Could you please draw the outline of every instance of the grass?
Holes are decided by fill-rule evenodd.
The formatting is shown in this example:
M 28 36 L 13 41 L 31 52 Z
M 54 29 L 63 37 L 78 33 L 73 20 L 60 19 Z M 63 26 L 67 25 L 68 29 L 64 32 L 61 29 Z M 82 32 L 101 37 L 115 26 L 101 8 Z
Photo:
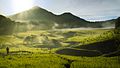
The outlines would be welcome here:
M 71 68 L 120 68 L 119 62 L 120 64 L 119 60 L 120 61 L 120 59 L 119 59 L 120 57 L 113 57 L 109 58 L 102 57 L 98 57 L 92 58 L 94 57 L 90 58 L 89 58 L 86 57 L 82 58 L 78 61 L 76 61 L 71 64 Z
M 67 39 L 68 42 L 73 42 L 71 41 L 76 42 L 82 43 L 81 44 L 81 45 L 94 43 L 97 42 L 105 41 L 106 40 L 113 39 L 116 35 L 114 32 L 114 30 L 110 30 L 108 31 L 102 32 L 101 34 L 101 32 L 94 34 L 95 33 L 91 34 L 88 33 L 87 35 L 79 36 L 74 36 Z
M 88 57 L 76 56 L 72 56 L 56 54 L 54 53 L 58 50 L 64 49 L 69 47 L 70 48 L 75 49 L 75 51 L 79 50 L 84 51 L 94 52 L 94 50 L 92 51 L 88 50 L 84 50 L 76 48 L 72 48 L 71 46 L 73 46 L 74 47 L 92 43 L 95 43 L 111 39 L 117 38 L 118 43 L 119 42 L 120 34 L 117 30 L 64 30 L 66 31 L 62 30 L 64 31 L 33 31 L 21 33 L 15 34 L 17 35 L 0 36 L 0 68 L 120 68 L 120 58 L 119 56 L 111 57 L 101 57 L 103 56 L 95 57 Z M 40 38 L 42 33 L 43 34 L 47 36 L 48 36 L 50 43 L 52 39 L 58 40 L 57 41 L 62 45 L 58 48 L 51 48 L 53 49 L 45 48 L 36 48 L 33 46 L 39 46 L 43 45 L 44 46 L 48 46 L 45 44 L 41 44 L 37 43 L 29 45 L 24 45 L 23 43 L 24 37 L 32 35 L 37 35 L 38 38 Z M 9 47 L 10 49 L 10 54 L 8 55 L 6 55 L 6 47 Z M 77 42 L 78 44 L 71 43 L 69 42 Z M 70 52 L 68 53 L 73 53 L 71 52 Z
M 68 59 L 73 61 L 70 66 L 70 68 L 120 68 L 120 64 L 119 66 L 120 62 L 120 57 L 119 56 L 113 57 L 100 57 L 102 56 L 98 57 L 82 57 L 70 56 L 64 55 L 60 55 L 60 56 Z
M 49 54 L 43 54 L 37 53 L 35 54 L 29 54 L 25 55 L 23 54 L 9 55 L 4 57 L 0 57 L 0 68 L 66 68 L 66 64 L 69 64 L 70 66 L 70 68 L 118 68 L 120 67 L 119 62 L 120 64 L 120 58 L 119 56 L 113 57 L 83 57 L 69 56 L 65 55 Z M 73 61 L 70 63 L 69 63 L 70 61 L 69 60 Z
M 65 68 L 64 64 L 65 64 L 68 62 L 54 55 L 50 54 L 31 54 L 29 55 L 10 55 L 3 58 L 0 58 L 0 68 Z

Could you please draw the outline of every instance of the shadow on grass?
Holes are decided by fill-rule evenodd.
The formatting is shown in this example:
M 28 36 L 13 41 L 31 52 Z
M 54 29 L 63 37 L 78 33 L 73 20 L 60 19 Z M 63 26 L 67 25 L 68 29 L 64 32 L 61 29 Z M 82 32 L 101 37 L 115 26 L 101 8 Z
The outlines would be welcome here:
M 110 40 L 99 42 L 94 43 L 85 45 L 78 46 L 73 48 L 66 48 L 59 50 L 56 51 L 57 54 L 69 55 L 76 56 L 85 56 L 89 57 L 100 56 L 119 56 L 120 55 L 120 51 L 117 51 L 118 47 L 118 45 L 116 45 L 116 41 L 113 39 L 111 40 Z
M 66 49 L 62 49 L 55 52 L 58 54 L 68 55 L 77 56 L 82 56 L 91 57 L 98 56 L 102 55 L 102 53 L 98 51 L 92 50 L 84 50 L 80 49 L 82 50 L 78 49 L 80 50 L 69 48 L 64 48 Z
M 96 50 L 102 52 L 104 54 L 110 53 L 116 51 L 118 49 L 118 45 L 116 45 L 116 41 L 114 40 L 108 40 L 106 41 L 98 42 L 90 44 L 80 46 L 74 47 L 76 48 L 83 49 L 92 50 Z
M 27 51 L 12 51 L 8 54 L 33 54 L 33 52 Z

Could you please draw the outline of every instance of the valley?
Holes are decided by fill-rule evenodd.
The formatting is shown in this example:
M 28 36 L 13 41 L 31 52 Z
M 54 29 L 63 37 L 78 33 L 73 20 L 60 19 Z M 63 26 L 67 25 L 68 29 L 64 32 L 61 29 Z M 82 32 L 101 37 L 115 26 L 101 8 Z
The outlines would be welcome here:
M 103 21 L 93 21 L 95 22 L 88 21 L 77 16 L 69 12 L 66 12 L 59 15 L 57 15 L 47 10 L 37 6 L 34 7 L 30 9 L 13 15 L 7 16 L 0 15 L 0 68 L 120 68 L 120 22 L 120 18 Z

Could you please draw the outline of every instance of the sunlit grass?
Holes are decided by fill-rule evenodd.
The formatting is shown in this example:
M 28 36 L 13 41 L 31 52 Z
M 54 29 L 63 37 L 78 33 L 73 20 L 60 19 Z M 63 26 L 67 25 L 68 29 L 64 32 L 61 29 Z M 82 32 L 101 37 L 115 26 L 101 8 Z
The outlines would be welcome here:
M 116 35 L 114 32 L 115 31 L 109 30 L 111 31 L 101 32 L 103 33 L 99 32 L 98 34 L 89 34 L 88 32 L 88 35 L 78 36 L 74 36 L 67 39 L 67 41 L 68 41 L 71 42 L 69 41 L 77 42 L 81 43 L 83 45 L 84 44 L 88 44 L 92 43 L 99 42 L 107 40 L 114 39 Z
M 14 36 L 15 35 L 0 36 L 0 44 L 6 46 L 0 49 L 0 68 L 66 68 L 65 66 L 66 64 L 70 65 L 70 68 L 120 68 L 120 64 L 119 66 L 120 61 L 120 57 L 116 56 L 116 57 L 81 57 L 63 55 L 59 55 L 55 54 L 55 51 L 59 49 L 65 48 L 65 47 L 69 46 L 69 43 L 65 43 L 66 41 L 69 42 L 78 42 L 82 45 L 83 44 L 88 44 L 103 41 L 111 39 L 113 39 L 115 35 L 113 31 L 111 30 L 84 30 L 78 31 L 80 30 L 75 31 L 74 29 L 73 34 L 74 35 L 66 36 L 70 33 L 68 32 L 73 33 L 69 31 L 34 31 L 32 31 L 19 33 Z M 58 48 L 48 49 L 50 48 L 36 48 L 33 46 L 40 45 L 45 45 L 47 44 L 34 43 L 36 44 L 25 45 L 24 46 L 23 41 L 26 36 L 34 35 L 37 35 L 37 38 L 39 38 L 39 42 L 42 38 L 44 39 L 44 36 L 41 36 L 41 34 L 48 36 L 50 42 L 53 38 L 54 39 L 60 42 L 62 46 Z M 6 54 L 6 49 L 7 45 L 10 49 L 10 55 L 5 56 L 1 54 Z M 119 37 L 119 34 L 117 34 L 117 37 Z M 71 65 L 70 62 L 70 61 L 72 61 Z M 44 40 L 46 41 L 48 41 L 49 40 Z
M 0 58 L 0 68 L 2 67 L 13 68 L 65 68 L 64 64 L 68 63 L 67 62 L 67 61 L 60 58 L 54 55 L 50 54 L 32 54 L 28 55 L 13 55 L 7 56 L 4 58 Z

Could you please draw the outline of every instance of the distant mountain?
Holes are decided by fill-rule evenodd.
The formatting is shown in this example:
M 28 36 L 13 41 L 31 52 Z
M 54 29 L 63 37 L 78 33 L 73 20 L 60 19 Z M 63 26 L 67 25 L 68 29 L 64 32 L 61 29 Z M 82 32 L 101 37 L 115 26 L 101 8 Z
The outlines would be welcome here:
M 12 34 L 14 30 L 15 24 L 15 22 L 10 20 L 11 19 L 4 17 L 6 16 L 0 15 L 0 35 Z
M 42 8 L 36 6 L 34 7 L 29 10 L 16 14 L 9 17 L 10 19 L 21 22 L 32 22 L 32 24 L 37 24 L 35 23 L 39 24 L 37 23 L 43 23 L 41 24 L 46 23 L 48 25 L 50 25 L 60 28 L 75 27 L 79 27 L 84 25 L 85 26 L 84 24 L 88 22 L 86 21 L 85 20 L 73 15 L 74 14 L 69 13 L 65 13 L 60 15 L 56 15 Z M 54 26 L 57 25 L 59 26 Z
M 101 21 L 95 22 L 97 23 L 101 23 L 98 25 L 101 25 L 103 27 L 115 27 L 115 25 L 116 19 L 110 19 L 112 20 Z
M 105 26 L 107 25 L 103 25 L 103 23 L 94 22 L 90 22 L 76 16 L 72 14 L 67 12 L 68 13 L 64 13 L 60 15 L 56 15 L 51 12 L 48 11 L 44 9 L 37 6 L 34 7 L 26 11 L 24 11 L 20 13 L 10 16 L 9 17 L 10 19 L 20 22 L 28 23 L 33 25 L 34 27 L 35 25 L 35 28 L 33 27 L 35 30 L 37 25 L 37 29 L 42 29 L 46 28 L 44 29 L 57 28 L 71 28 L 86 27 L 94 27 L 96 28 Z M 113 24 L 112 25 L 113 27 Z
M 65 28 L 73 28 L 82 27 L 86 27 L 89 22 L 85 20 L 74 15 L 70 13 L 64 13 L 62 14 L 57 16 L 58 18 L 56 21 L 57 23 Z

